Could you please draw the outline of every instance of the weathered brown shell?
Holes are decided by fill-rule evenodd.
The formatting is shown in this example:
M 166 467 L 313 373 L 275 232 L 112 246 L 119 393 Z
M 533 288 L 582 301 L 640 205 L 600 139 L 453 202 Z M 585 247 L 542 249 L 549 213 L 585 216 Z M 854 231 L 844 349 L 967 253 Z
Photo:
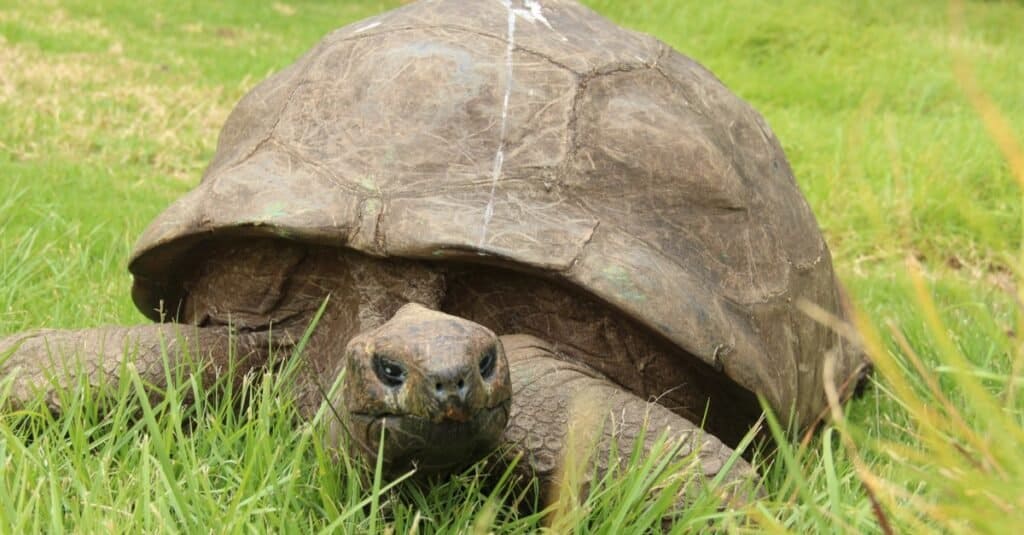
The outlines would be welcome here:
M 139 240 L 129 269 L 135 276 L 134 298 L 139 308 L 152 318 L 181 302 L 180 263 L 212 236 L 283 236 L 306 242 L 346 247 L 377 256 L 493 263 L 560 279 L 597 295 L 786 412 L 795 409 L 804 424 L 823 407 L 822 371 L 826 353 L 837 357 L 837 377 L 844 378 L 863 363 L 861 357 L 795 307 L 802 298 L 831 311 L 839 311 L 839 296 L 828 249 L 777 140 L 759 114 L 732 93 L 706 69 L 652 37 L 625 30 L 576 3 L 564 0 L 490 1 L 440 0 L 419 2 L 333 32 L 297 62 L 254 88 L 233 111 L 222 131 L 215 156 L 200 185 L 157 218 Z

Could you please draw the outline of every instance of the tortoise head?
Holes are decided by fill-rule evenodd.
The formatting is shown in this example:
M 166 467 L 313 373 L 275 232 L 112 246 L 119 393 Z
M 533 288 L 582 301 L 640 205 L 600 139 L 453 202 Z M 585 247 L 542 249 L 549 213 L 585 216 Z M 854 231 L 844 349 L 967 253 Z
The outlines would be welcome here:
M 478 323 L 429 309 L 417 304 L 404 305 L 387 323 L 359 334 L 349 341 L 345 351 L 346 377 L 341 392 L 340 417 L 349 437 L 350 451 L 373 464 L 383 441 L 383 466 L 388 474 L 397 474 L 415 467 L 420 475 L 447 473 L 475 462 L 498 446 L 508 420 L 511 396 L 509 369 L 501 342 L 493 332 Z

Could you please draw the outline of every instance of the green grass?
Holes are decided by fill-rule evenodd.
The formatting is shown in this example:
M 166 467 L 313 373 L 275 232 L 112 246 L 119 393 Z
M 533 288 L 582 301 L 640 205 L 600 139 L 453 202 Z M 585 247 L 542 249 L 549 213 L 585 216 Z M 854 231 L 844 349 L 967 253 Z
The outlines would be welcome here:
M 1024 523 L 1024 456 L 1017 278 L 1022 232 L 1021 194 L 1004 156 L 954 76 L 953 58 L 965 57 L 1019 139 L 1023 135 L 1024 7 L 1020 2 L 968 2 L 965 31 L 953 34 L 946 3 L 934 1 L 756 1 L 590 0 L 587 4 L 623 24 L 656 35 L 711 68 L 725 83 L 764 114 L 782 142 L 833 251 L 838 271 L 867 320 L 881 334 L 869 346 L 885 371 L 843 417 L 802 448 L 785 446 L 765 470 L 769 497 L 746 511 L 758 530 L 805 532 L 877 532 L 882 528 L 864 487 L 872 488 L 888 521 L 901 531 L 920 530 L 1006 532 Z M 38 326 L 75 327 L 142 322 L 129 297 L 130 280 L 124 267 L 131 245 L 146 223 L 172 200 L 194 186 L 212 154 L 218 128 L 241 95 L 260 79 L 288 64 L 331 29 L 398 4 L 394 2 L 219 2 L 216 9 L 195 1 L 88 1 L 0 2 L 0 335 Z M 278 378 L 264 377 L 258 383 L 251 411 L 238 415 L 227 402 L 181 404 L 181 395 L 200 386 L 182 380 L 179 394 L 149 408 L 127 381 L 115 409 L 101 416 L 90 403 L 80 402 L 55 422 L 37 412 L 0 419 L 0 533 L 79 531 L 317 531 L 333 525 L 345 531 L 486 531 L 531 532 L 540 521 L 507 508 L 472 471 L 431 489 L 402 485 L 396 492 L 365 484 L 322 452 L 309 426 L 295 426 L 292 407 L 267 394 Z M 587 516 L 573 517 L 581 532 L 619 532 L 652 519 L 651 502 L 631 502 L 625 497 L 662 483 L 651 466 L 594 495 Z M 706 507 L 689 512 L 679 527 L 738 529 L 736 520 Z M 919 272 L 905 268 L 908 257 L 921 265 Z M 929 373 L 915 371 L 915 357 Z

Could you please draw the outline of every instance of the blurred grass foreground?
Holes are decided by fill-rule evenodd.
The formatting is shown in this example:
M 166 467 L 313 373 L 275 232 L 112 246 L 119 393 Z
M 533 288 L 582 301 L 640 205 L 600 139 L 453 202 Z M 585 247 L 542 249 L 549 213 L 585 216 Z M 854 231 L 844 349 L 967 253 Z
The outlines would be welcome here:
M 807 1 L 587 0 L 589 6 L 622 24 L 655 35 L 701 62 L 763 114 L 781 139 L 835 256 L 836 266 L 858 308 L 857 329 L 878 370 L 862 399 L 834 411 L 831 423 L 798 445 L 784 445 L 765 467 L 768 497 L 738 513 L 697 506 L 677 520 L 675 531 L 1011 533 L 1024 525 L 1024 394 L 1020 276 L 1024 155 L 1020 143 L 1024 114 L 1024 4 L 1018 1 L 833 0 Z M 260 80 L 288 64 L 332 29 L 395 6 L 396 2 L 365 0 L 201 3 L 190 0 L 137 2 L 119 0 L 0 2 L 0 336 L 31 327 L 85 327 L 142 320 L 129 299 L 128 251 L 145 224 L 169 202 L 195 185 L 213 150 L 218 129 L 240 96 Z M 181 401 L 200 387 L 183 380 L 179 391 L 153 407 L 126 381 L 116 404 L 101 414 L 88 398 L 75 401 L 57 421 L 41 412 L 0 416 L 0 533 L 185 531 L 190 532 L 532 532 L 545 523 L 508 505 L 515 497 L 490 490 L 473 470 L 431 489 L 395 487 L 343 476 L 314 438 L 272 394 L 277 377 L 263 377 L 248 411 L 238 415 L 228 403 Z M 666 484 L 656 463 L 646 463 L 605 488 L 550 528 L 580 532 L 638 532 L 659 527 L 658 489 Z

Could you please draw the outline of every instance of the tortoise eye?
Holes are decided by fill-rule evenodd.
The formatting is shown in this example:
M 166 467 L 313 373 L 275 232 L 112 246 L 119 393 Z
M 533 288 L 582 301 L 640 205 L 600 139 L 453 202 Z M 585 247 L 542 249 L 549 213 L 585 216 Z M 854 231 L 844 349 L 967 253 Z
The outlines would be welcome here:
M 373 368 L 376 375 L 381 382 L 390 387 L 397 387 L 404 383 L 406 376 L 406 371 L 403 366 L 387 358 L 380 355 L 374 355 L 373 360 Z
M 495 346 L 489 346 L 483 353 L 479 362 L 480 373 L 482 378 L 486 379 L 493 375 L 496 365 L 497 350 Z

